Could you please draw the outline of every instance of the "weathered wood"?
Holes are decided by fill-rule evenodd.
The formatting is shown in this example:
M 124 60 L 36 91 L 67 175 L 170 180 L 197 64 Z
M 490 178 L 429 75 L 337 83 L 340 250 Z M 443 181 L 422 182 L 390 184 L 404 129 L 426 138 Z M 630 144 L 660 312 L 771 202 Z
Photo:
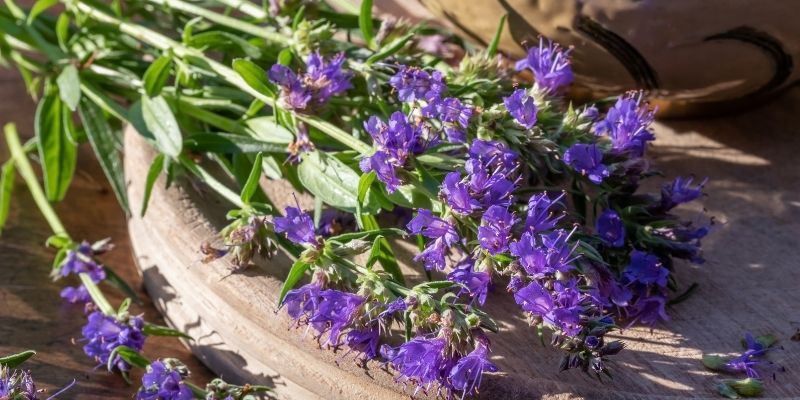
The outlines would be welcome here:
M 718 220 L 715 231 L 706 242 L 707 264 L 700 266 L 679 265 L 677 276 L 685 287 L 694 282 L 701 284 L 693 297 L 671 308 L 672 321 L 653 330 L 642 328 L 627 329 L 622 337 L 628 348 L 611 363 L 615 379 L 601 383 L 577 371 L 557 373 L 560 353 L 540 344 L 511 299 L 499 286 L 487 301 L 487 311 L 498 319 L 502 333 L 492 336 L 493 359 L 504 372 L 485 377 L 482 398 L 590 398 L 594 399 L 717 398 L 712 385 L 717 376 L 703 368 L 700 359 L 703 352 L 739 352 L 739 340 L 745 331 L 776 334 L 785 350 L 772 352 L 770 358 L 788 369 L 766 382 L 766 398 L 800 398 L 800 344 L 789 339 L 800 326 L 800 301 L 797 238 L 800 231 L 800 168 L 795 167 L 796 152 L 800 149 L 800 132 L 792 123 L 800 111 L 800 89 L 768 107 L 725 119 L 657 124 L 658 139 L 653 154 L 659 166 L 672 175 L 696 173 L 711 177 L 704 205 Z M 374 362 L 363 370 L 348 356 L 320 348 L 310 333 L 290 328 L 290 320 L 275 308 L 278 289 L 288 269 L 288 259 L 278 257 L 246 272 L 232 273 L 227 259 L 201 264 L 200 243 L 215 240 L 229 206 L 192 182 L 181 181 L 168 191 L 160 183 L 154 191 L 147 217 L 131 219 L 129 226 L 134 250 L 148 290 L 171 323 L 197 337 L 191 348 L 214 370 L 234 380 L 248 380 L 275 385 L 280 397 L 341 399 L 404 398 L 390 373 Z M 132 205 L 141 202 L 144 175 L 153 153 L 136 133 L 126 135 L 126 163 Z

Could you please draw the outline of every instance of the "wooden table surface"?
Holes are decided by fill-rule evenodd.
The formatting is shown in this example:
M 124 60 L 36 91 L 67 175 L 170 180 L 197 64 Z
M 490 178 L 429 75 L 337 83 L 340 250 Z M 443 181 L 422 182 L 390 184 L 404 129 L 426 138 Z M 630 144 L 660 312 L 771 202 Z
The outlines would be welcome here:
M 59 399 L 130 399 L 138 388 L 140 373 L 133 374 L 134 386 L 129 386 L 117 375 L 110 374 L 83 353 L 80 338 L 85 319 L 82 306 L 63 303 L 58 295 L 62 286 L 78 284 L 76 277 L 54 282 L 48 277 L 54 252 L 43 245 L 51 231 L 33 203 L 21 178 L 17 177 L 8 224 L 0 237 L 0 356 L 27 349 L 34 349 L 39 353 L 23 365 L 31 370 L 40 386 L 49 389 L 50 393 L 76 379 L 78 384 Z M 142 307 L 133 306 L 132 312 L 143 313 L 147 321 L 164 324 L 163 320 L 141 289 L 141 279 L 133 263 L 125 218 L 87 144 L 81 147 L 76 175 L 65 200 L 56 207 L 72 238 L 92 241 L 108 237 L 113 238 L 116 248 L 100 259 L 122 276 L 138 291 L 144 302 Z M 22 136 L 31 136 L 35 106 L 26 93 L 20 77 L 14 70 L 0 70 L 0 123 L 15 122 Z M 149 358 L 174 357 L 182 360 L 190 367 L 193 382 L 203 384 L 212 376 L 177 339 L 153 337 L 147 340 L 143 353 Z M 115 289 L 106 286 L 112 304 L 118 305 L 122 298 Z M 0 161 L 8 159 L 8 150 L 3 139 L 0 148 Z

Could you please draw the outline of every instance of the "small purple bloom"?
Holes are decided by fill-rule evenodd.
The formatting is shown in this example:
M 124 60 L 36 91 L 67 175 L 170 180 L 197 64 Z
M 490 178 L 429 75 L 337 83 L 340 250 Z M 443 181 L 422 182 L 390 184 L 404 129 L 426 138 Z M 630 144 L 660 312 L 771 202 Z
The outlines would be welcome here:
M 561 89 L 569 85 L 574 79 L 569 60 L 569 54 L 571 50 L 562 48 L 558 45 L 544 38 L 540 38 L 539 46 L 530 48 L 526 57 L 516 63 L 516 70 L 520 71 L 527 68 L 533 72 L 537 83 L 544 88 L 552 92 L 557 92 Z
M 440 192 L 446 201 L 449 207 L 455 212 L 461 215 L 470 215 L 480 207 L 480 203 L 476 200 L 472 198 L 469 189 L 468 183 L 462 180 L 459 172 L 449 172 L 446 176 L 443 182 L 442 187 Z
M 82 284 L 75 287 L 68 286 L 61 290 L 60 297 L 67 302 L 72 304 L 85 303 L 90 302 L 92 299 L 85 286 Z
M 151 363 L 142 377 L 142 386 L 136 395 L 136 400 L 189 400 L 194 399 L 192 391 L 183 381 L 184 376 L 178 371 L 168 367 L 162 360 L 158 360 Z
M 414 67 L 401 66 L 397 73 L 390 78 L 389 82 L 397 91 L 397 98 L 404 102 L 412 102 L 420 100 L 431 101 L 440 98 L 442 94 L 446 91 L 446 86 L 444 82 L 442 73 L 436 69 L 431 74 L 421 69 Z
M 444 350 L 446 344 L 443 338 L 428 339 L 423 337 L 417 337 L 395 348 L 391 348 L 387 346 L 382 347 L 382 354 L 400 374 L 399 380 L 409 380 L 422 387 L 428 387 L 441 379 L 442 370 L 446 365 Z
M 501 166 L 492 171 L 488 170 L 478 159 L 468 159 L 465 166 L 468 178 L 469 192 L 480 204 L 484 208 L 494 205 L 510 206 L 512 199 L 512 194 L 516 187 L 516 183 L 509 180 L 505 177 L 510 171 L 504 171 Z
M 539 282 L 533 281 L 527 286 L 517 291 L 514 295 L 515 301 L 525 311 L 541 317 L 546 324 L 560 330 L 567 336 L 576 336 L 582 329 L 580 322 L 580 316 L 582 309 L 580 305 L 580 295 L 574 287 L 556 282 L 553 287 L 556 293 L 555 299 Z
M 384 310 L 379 315 L 380 319 L 381 318 L 387 319 L 392 317 L 395 313 L 406 310 L 408 306 L 403 298 L 398 298 L 393 301 L 387 304 Z
M 477 392 L 482 382 L 482 376 L 484 372 L 496 372 L 500 369 L 488 359 L 489 348 L 478 340 L 475 348 L 472 352 L 458 360 L 455 366 L 451 369 L 448 377 L 449 382 L 453 389 L 461 391 L 465 397 Z
M 583 144 L 579 143 L 571 146 L 564 154 L 564 162 L 569 165 L 578 172 L 588 177 L 590 181 L 596 184 L 600 184 L 605 178 L 609 176 L 609 171 L 607 166 L 602 163 L 603 156 L 602 152 L 596 144 Z
M 104 268 L 93 259 L 94 253 L 91 246 L 88 242 L 84 241 L 74 249 L 68 250 L 60 269 L 61 275 L 65 277 L 71 274 L 76 274 L 85 273 L 89 275 L 94 283 L 98 283 L 106 278 L 106 274 Z
M 666 297 L 660 294 L 653 294 L 653 295 L 639 299 L 630 307 L 626 309 L 629 314 L 629 325 L 640 324 L 649 326 L 653 326 L 660 321 L 665 321 L 670 319 L 666 312 L 666 307 L 667 301 Z
M 702 190 L 708 180 L 706 178 L 695 186 L 692 186 L 694 178 L 690 177 L 686 178 L 678 176 L 675 180 L 662 186 L 661 193 L 661 209 L 668 211 L 677 206 L 684 203 L 690 202 L 698 198 L 702 195 Z
M 102 365 L 106 365 L 113 350 L 119 346 L 127 346 L 139 352 L 142 348 L 146 339 L 142 331 L 144 326 L 144 322 L 141 317 L 131 317 L 126 321 L 119 321 L 114 317 L 105 315 L 98 310 L 89 314 L 87 323 L 82 329 L 82 335 L 87 342 L 83 348 L 84 352 Z M 115 355 L 110 365 L 122 371 L 130 370 L 130 365 L 122 359 L 119 355 Z
M 298 75 L 287 67 L 279 64 L 273 65 L 268 73 L 269 79 L 280 86 L 280 100 L 287 108 L 297 111 L 308 111 L 315 107 L 321 106 L 327 103 L 331 97 L 341 94 L 352 86 L 350 80 L 353 74 L 343 70 L 344 54 L 340 53 L 333 57 L 326 63 L 317 51 L 308 56 L 306 72 Z
M 449 98 L 439 99 L 432 102 L 422 110 L 424 116 L 430 118 L 435 118 L 446 123 L 455 124 L 465 130 L 469 125 L 470 120 L 474 113 L 474 109 L 471 105 L 463 104 L 458 98 L 448 97 Z
M 434 269 L 440 270 L 445 268 L 445 257 L 447 250 L 458 241 L 459 237 L 453 225 L 439 218 L 434 216 L 430 210 L 420 209 L 417 215 L 407 224 L 407 229 L 414 234 L 420 234 L 430 239 L 435 239 L 428 244 L 424 251 L 413 258 L 417 261 L 422 261 L 427 270 Z
M 669 275 L 669 271 L 662 263 L 658 256 L 637 250 L 634 250 L 631 254 L 631 260 L 624 272 L 625 277 L 632 282 L 638 282 L 646 285 L 655 284 L 661 287 L 667 286 L 667 279 Z
M 482 166 L 489 170 L 493 170 L 497 169 L 501 173 L 505 174 L 509 173 L 516 168 L 518 155 L 514 151 L 510 150 L 506 144 L 496 141 L 474 140 L 471 144 L 469 150 L 469 157 L 479 161 Z
M 695 227 L 690 223 L 682 223 L 675 226 L 657 228 L 652 230 L 654 234 L 670 241 L 666 246 L 673 257 L 685 259 L 697 264 L 701 264 L 705 261 L 702 256 L 701 239 L 707 235 L 710 231 L 710 226 L 706 225 Z
M 38 400 L 38 395 L 41 391 L 37 390 L 30 371 L 10 369 L 4 366 L 0 366 L 0 399 L 17 400 Z
M 744 340 L 747 349 L 740 355 L 730 359 L 724 364 L 724 368 L 730 372 L 745 372 L 749 378 L 759 378 L 759 374 L 756 368 L 760 365 L 773 364 L 765 360 L 760 360 L 757 358 L 764 355 L 770 348 L 765 346 L 757 341 L 750 333 L 746 333 Z
M 478 304 L 483 305 L 485 301 L 491 281 L 491 277 L 487 272 L 479 271 L 474 271 L 473 267 L 474 261 L 470 258 L 456 267 L 453 271 L 448 274 L 447 279 L 465 286 L 458 293 L 459 296 L 465 292 L 467 292 L 473 300 L 477 300 Z
M 315 247 L 319 246 L 319 242 L 316 238 L 314 224 L 310 215 L 295 207 L 287 207 L 285 210 L 286 217 L 273 217 L 273 225 L 276 233 L 285 233 L 287 238 L 291 241 L 297 244 L 304 244 Z
M 352 322 L 358 310 L 364 302 L 364 298 L 355 294 L 340 291 L 331 289 L 320 291 L 317 307 L 308 318 L 308 323 L 321 335 L 326 332 L 330 332 L 326 343 L 334 346 L 338 346 L 342 330 L 348 327 Z
M 601 342 L 599 337 L 592 335 L 589 336 L 588 335 L 584 341 L 585 345 L 590 349 L 596 349 L 600 346 Z
M 388 154 L 382 151 L 378 151 L 370 156 L 365 158 L 360 161 L 360 169 L 366 173 L 373 171 L 375 172 L 378 179 L 385 184 L 386 189 L 389 193 L 393 193 L 397 188 L 403 184 L 397 174 L 394 163 Z
M 510 244 L 509 247 L 511 254 L 518 258 L 520 264 L 530 276 L 538 277 L 559 272 L 566 272 L 575 268 L 570 264 L 576 259 L 572 255 L 578 243 L 571 247 L 568 242 L 571 234 L 564 230 L 557 230 L 548 234 L 538 235 L 530 231 L 523 233 L 519 240 Z
M 490 207 L 482 216 L 481 225 L 478 229 L 478 239 L 481 246 L 491 254 L 494 255 L 504 252 L 508 249 L 508 243 L 511 238 L 511 231 L 513 227 L 519 220 L 515 218 L 513 213 L 509 212 L 506 207 L 495 205 Z
M 378 326 L 376 324 L 375 326 L 369 327 L 359 330 L 351 330 L 345 335 L 344 343 L 353 351 L 363 354 L 364 359 L 373 359 L 377 357 L 380 338 Z
M 555 208 L 560 204 L 560 200 L 564 197 L 564 193 L 562 193 L 554 199 L 551 199 L 547 191 L 534 195 L 529 198 L 527 216 L 525 223 L 525 230 L 540 233 L 552 229 L 556 226 L 559 221 L 565 215 L 562 213 L 557 214 Z
M 654 118 L 654 112 L 648 108 L 645 104 L 641 104 L 642 98 L 642 93 L 620 97 L 612 108 L 607 113 L 605 119 L 595 124 L 594 129 L 595 133 L 599 135 L 606 134 L 610 138 L 614 152 L 620 154 L 627 154 L 633 157 L 643 157 L 647 142 L 654 140 L 654 136 L 648 129 Z
M 363 172 L 375 171 L 379 180 L 385 184 L 389 192 L 393 192 L 402 182 L 397 173 L 397 169 L 403 169 L 410 155 L 422 153 L 432 143 L 426 139 L 421 128 L 409 122 L 407 117 L 402 112 L 394 112 L 386 123 L 376 116 L 370 117 L 364 124 L 364 128 L 371 136 L 377 151 L 372 156 L 362 159 L 360 166 Z
M 608 246 L 615 247 L 622 247 L 625 242 L 625 227 L 623 222 L 618 213 L 614 210 L 608 209 L 601 213 L 596 222 L 596 231 L 598 235 Z
M 504 104 L 509 113 L 515 120 L 518 123 L 525 128 L 528 129 L 532 128 L 537 122 L 537 114 L 538 110 L 535 104 L 534 98 L 528 95 L 526 90 L 522 89 L 517 89 L 509 96 L 503 98 Z
M 318 307 L 320 300 L 321 287 L 315 283 L 309 283 L 297 289 L 290 290 L 286 295 L 281 306 L 286 307 L 287 313 L 291 318 L 298 322 L 303 318 L 307 319 L 310 318 Z

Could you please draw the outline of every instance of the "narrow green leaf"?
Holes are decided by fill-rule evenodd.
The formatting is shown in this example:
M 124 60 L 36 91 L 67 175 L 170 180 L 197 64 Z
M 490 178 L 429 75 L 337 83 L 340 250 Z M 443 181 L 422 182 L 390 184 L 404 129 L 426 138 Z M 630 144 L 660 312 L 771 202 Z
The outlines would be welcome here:
M 285 146 L 294 141 L 294 136 L 288 129 L 276 122 L 273 116 L 265 116 L 263 117 L 251 118 L 245 121 L 245 125 L 252 130 L 253 135 L 260 140 L 265 142 L 272 143 L 281 144 Z
M 145 189 L 143 197 L 140 215 L 142 218 L 145 215 L 153 187 L 158 177 L 164 168 L 165 156 L 162 154 L 158 154 L 155 158 L 148 171 L 145 184 Z
M 246 204 L 250 201 L 252 197 L 255 193 L 258 187 L 260 178 L 262 174 L 262 153 L 259 152 L 256 156 L 251 170 L 246 182 L 243 186 L 240 196 L 241 200 Z
M 377 229 L 358 232 L 351 232 L 329 237 L 327 240 L 345 243 L 349 241 L 358 239 L 363 240 L 371 240 L 378 236 L 405 236 L 406 232 L 404 230 L 396 228 L 380 228 L 382 229 Z
M 374 41 L 374 33 L 372 16 L 373 0 L 363 0 L 360 7 L 359 22 L 359 27 L 365 42 L 369 48 L 373 48 L 375 44 Z
M 380 239 L 377 239 L 379 252 L 377 253 L 378 260 L 385 271 L 391 275 L 396 281 L 402 284 L 405 282 L 403 273 L 396 259 L 396 257 L 389 241 L 382 235 Z M 380 227 L 374 215 L 363 215 L 362 218 L 365 230 L 380 230 Z
M 75 111 L 81 98 L 80 79 L 77 68 L 71 64 L 67 64 L 62 70 L 56 80 L 60 97 L 70 110 Z
M 28 15 L 27 22 L 28 25 L 32 24 L 35 19 L 43 12 L 57 4 L 58 4 L 58 0 L 37 0 L 34 4 L 30 11 Z
M 78 112 L 89 142 L 119 203 L 126 215 L 130 214 L 121 156 L 117 150 L 115 133 L 112 129 L 100 108 L 88 99 L 84 99 L 79 103 Z
M 297 259 L 293 264 L 286 279 L 283 284 L 279 296 L 279 300 L 278 302 L 281 306 L 283 302 L 286 295 L 302 278 L 311 265 L 307 263 L 301 259 Z
M 180 337 L 193 340 L 191 336 L 172 328 L 167 327 L 153 324 L 149 323 L 145 323 L 143 330 L 143 334 L 150 336 Z
M 180 155 L 182 148 L 182 141 L 180 128 L 174 115 L 168 104 L 164 98 L 160 96 L 153 97 L 143 96 L 141 102 L 141 108 L 142 118 L 144 125 L 155 141 L 156 147 L 163 153 L 168 156 L 175 158 Z
M 142 304 L 142 302 L 135 290 L 121 277 L 112 269 L 105 266 L 103 268 L 106 275 L 106 279 L 104 281 L 113 287 L 118 290 L 124 295 L 131 299 L 137 304 Z
M 141 368 L 146 368 L 150 363 L 150 361 L 135 350 L 127 346 L 120 345 L 114 348 L 109 356 L 107 367 L 109 371 L 113 371 L 115 366 L 113 362 L 117 355 L 123 360 L 129 364 Z
M 131 304 L 131 299 L 129 298 L 125 298 L 122 302 L 118 308 L 117 312 L 117 316 L 121 316 L 127 313 Z
M 15 177 L 15 166 L 12 158 L 4 163 L 0 172 L 0 234 L 3 231 L 9 215 Z
M 241 52 L 241 54 L 254 59 L 258 59 L 262 57 L 262 53 L 260 48 L 252 44 L 243 38 L 233 33 L 221 31 L 208 31 L 192 35 L 187 44 L 192 47 L 206 49 L 211 49 L 225 51 L 229 53 L 233 52 L 235 56 L 236 51 Z
M 226 153 L 230 154 L 247 153 L 275 153 L 282 154 L 286 153 L 288 143 L 284 144 L 278 144 L 263 141 L 254 137 L 235 134 L 221 133 L 201 133 L 188 136 L 184 142 L 185 147 L 193 150 L 202 151 L 211 151 L 217 153 Z
M 261 93 L 273 98 L 276 94 L 274 87 L 267 78 L 266 72 L 253 62 L 245 59 L 234 59 L 231 67 L 236 71 L 249 86 Z
M 33 350 L 27 350 L 22 352 L 2 357 L 0 357 L 0 366 L 8 368 L 16 368 L 37 353 Z
M 368 66 L 387 58 L 395 54 L 401 50 L 415 34 L 413 33 L 409 33 L 395 40 L 391 43 L 384 47 L 377 53 L 369 57 L 364 63 Z
M 170 55 L 164 55 L 155 60 L 146 70 L 143 77 L 143 83 L 146 95 L 150 97 L 154 97 L 159 95 L 166 84 L 169 78 L 171 72 L 172 58 Z
M 493 38 L 489 45 L 487 49 L 487 55 L 490 57 L 494 57 L 497 53 L 498 48 L 499 44 L 504 28 L 507 17 L 507 14 L 504 14 L 501 18 Z
M 64 117 L 64 106 L 60 98 L 53 93 L 49 93 L 39 102 L 35 115 L 34 127 L 37 140 L 37 146 L 43 170 L 44 185 L 48 200 L 53 201 L 60 201 L 65 195 L 74 174 L 77 158 L 77 146 L 69 139 Z
M 68 52 L 69 30 L 70 19 L 69 14 L 65 13 L 61 13 L 58 18 L 56 23 L 55 30 L 56 35 L 59 46 L 63 51 Z
M 293 54 L 291 48 L 285 48 L 279 52 L 277 59 L 279 64 L 286 66 L 289 66 L 291 63 L 293 58 Z

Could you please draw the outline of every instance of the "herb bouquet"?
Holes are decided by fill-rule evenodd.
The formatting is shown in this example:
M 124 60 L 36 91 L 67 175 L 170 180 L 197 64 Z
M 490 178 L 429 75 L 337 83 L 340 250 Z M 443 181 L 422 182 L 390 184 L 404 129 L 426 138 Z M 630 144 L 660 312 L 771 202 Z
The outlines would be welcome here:
M 687 295 L 671 274 L 677 258 L 702 263 L 700 239 L 708 233 L 709 223 L 684 221 L 671 213 L 676 206 L 700 198 L 703 184 L 684 177 L 664 184 L 658 195 L 639 192 L 640 181 L 658 174 L 645 159 L 653 113 L 639 93 L 629 93 L 597 105 L 575 106 L 564 96 L 572 80 L 568 50 L 544 39 L 531 45 L 525 58 L 514 63 L 497 53 L 503 21 L 487 49 L 476 49 L 440 29 L 372 18 L 372 1 L 363 1 L 359 14 L 338 12 L 325 2 L 271 1 L 266 7 L 236 0 L 197 3 L 181 0 L 63 1 L 60 13 L 45 12 L 58 1 L 40 0 L 28 11 L 8 0 L 0 12 L 2 58 L 18 69 L 37 102 L 35 138 L 23 146 L 11 126 L 5 131 L 13 157 L 4 165 L 4 188 L 19 169 L 56 234 L 50 243 L 58 248 L 55 275 L 77 274 L 83 283 L 62 293 L 68 301 L 88 304 L 87 340 L 100 339 L 85 352 L 124 376 L 132 366 L 148 366 L 140 351 L 148 334 L 180 334 L 167 328 L 150 326 L 128 312 L 128 303 L 117 309 L 108 304 L 97 284 L 103 280 L 125 288 L 93 259 L 106 246 L 72 242 L 47 202 L 61 200 L 69 188 L 79 142 L 90 142 L 124 211 L 144 214 L 156 178 L 192 180 L 230 202 L 230 225 L 220 232 L 224 247 L 201 246 L 207 260 L 225 257 L 235 272 L 282 251 L 294 261 L 278 298 L 284 312 L 325 347 L 345 350 L 357 359 L 386 364 L 409 393 L 467 397 L 477 394 L 485 373 L 503 373 L 491 356 L 491 342 L 502 335 L 493 317 L 480 309 L 508 292 L 519 309 L 506 311 L 528 319 L 531 337 L 541 336 L 563 352 L 560 370 L 577 369 L 598 376 L 609 374 L 608 359 L 624 349 L 622 342 L 605 339 L 606 333 L 635 324 L 651 325 L 668 319 L 666 305 Z M 159 151 L 147 175 L 144 204 L 128 204 L 118 148 L 122 127 L 131 125 Z M 191 392 L 178 362 L 161 360 L 150 363 L 138 398 L 217 398 L 219 385 Z M 258 184 L 262 178 L 285 181 L 315 199 L 314 210 L 276 207 Z M 419 250 L 410 262 L 399 261 L 393 249 L 401 241 L 415 242 Z M 36 153 L 43 171 L 44 191 L 30 167 L 27 153 Z M 130 331 L 123 340 L 102 339 L 109 326 Z M 423 270 L 427 279 L 412 282 L 403 268 Z M 230 398 L 250 395 L 239 386 Z M 227 177 L 209 172 L 209 167 L 226 172 Z

